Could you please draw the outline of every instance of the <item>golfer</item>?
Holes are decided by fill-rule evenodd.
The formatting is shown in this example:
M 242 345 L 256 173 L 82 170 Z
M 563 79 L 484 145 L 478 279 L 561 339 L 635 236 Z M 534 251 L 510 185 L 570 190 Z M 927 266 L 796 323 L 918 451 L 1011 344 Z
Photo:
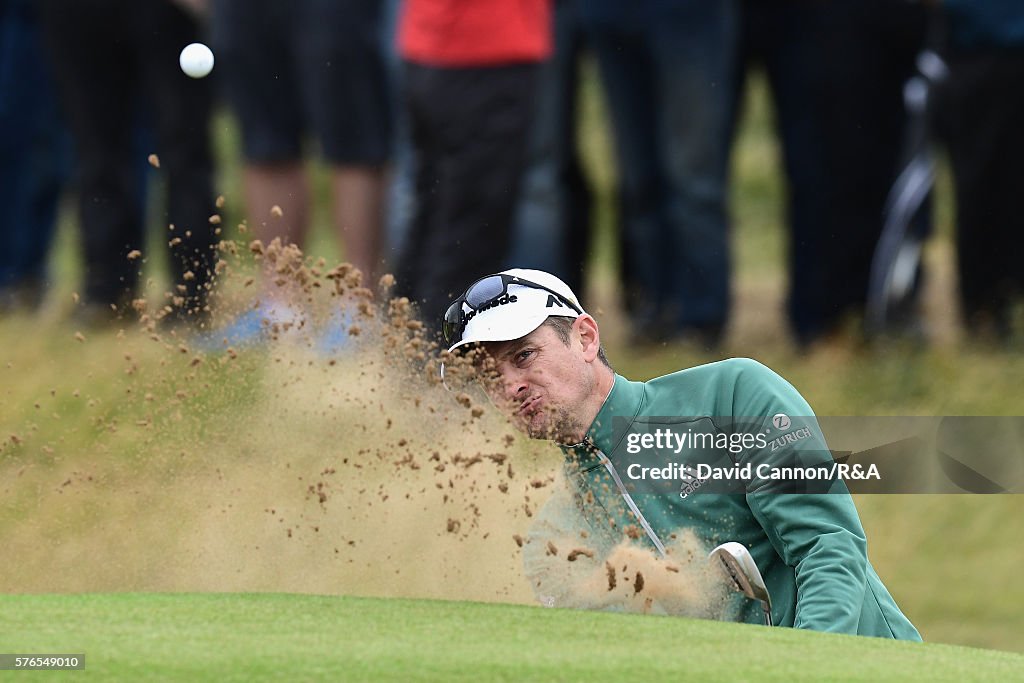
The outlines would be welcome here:
M 442 327 L 450 353 L 476 350 L 478 372 L 491 375 L 487 386 L 493 400 L 531 437 L 554 440 L 565 453 L 564 473 L 568 491 L 553 497 L 538 516 L 542 528 L 574 531 L 605 551 L 628 537 L 662 555 L 676 533 L 692 533 L 710 548 L 728 540 L 747 546 L 770 592 L 773 624 L 821 631 L 920 641 L 918 631 L 904 616 L 868 561 L 865 534 L 847 487 L 840 479 L 813 483 L 810 489 L 786 489 L 756 465 L 811 465 L 833 461 L 810 408 L 795 388 L 768 368 L 750 359 L 731 359 L 687 369 L 646 382 L 633 382 L 614 372 L 603 351 L 598 324 L 561 279 L 539 270 L 512 269 L 476 280 L 447 310 Z M 738 600 L 733 619 L 763 624 L 760 604 Z M 738 481 L 715 479 L 718 473 L 742 470 L 746 464 L 759 474 Z M 562 594 L 537 590 L 547 605 L 559 605 Z M 651 478 L 653 469 L 666 477 Z

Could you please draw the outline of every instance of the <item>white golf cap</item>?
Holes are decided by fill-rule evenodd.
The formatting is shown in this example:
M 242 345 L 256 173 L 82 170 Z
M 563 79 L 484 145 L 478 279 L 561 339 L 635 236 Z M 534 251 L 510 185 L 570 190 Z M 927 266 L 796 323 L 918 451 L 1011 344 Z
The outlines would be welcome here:
M 450 345 L 449 352 L 471 343 L 515 340 L 527 335 L 539 327 L 548 317 L 557 316 L 576 318 L 585 312 L 572 290 L 559 278 L 549 273 L 538 270 L 516 268 L 483 278 L 472 284 L 467 293 L 471 292 L 480 285 L 491 285 L 494 292 L 480 308 L 473 308 L 464 297 L 460 297 L 465 326 L 459 339 Z M 499 278 L 492 283 L 484 282 L 495 276 L 512 276 L 502 283 Z M 517 284 L 515 279 L 521 279 L 524 284 Z

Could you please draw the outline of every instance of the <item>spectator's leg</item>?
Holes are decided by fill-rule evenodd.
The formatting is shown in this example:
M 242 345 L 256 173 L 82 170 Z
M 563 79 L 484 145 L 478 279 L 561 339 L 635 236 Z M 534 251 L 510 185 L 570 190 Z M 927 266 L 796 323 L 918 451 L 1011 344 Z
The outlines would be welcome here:
M 517 209 L 509 262 L 510 267 L 535 268 L 556 274 L 575 291 L 582 291 L 583 262 L 586 256 L 589 237 L 589 194 L 578 159 L 576 120 L 579 60 L 582 43 L 582 33 L 576 1 L 555 2 L 555 50 L 551 58 L 540 67 L 536 114 L 530 135 L 529 160 Z
M 655 54 L 657 131 L 659 137 L 658 156 L 668 184 L 666 204 L 670 227 L 668 239 L 657 254 L 658 270 L 668 276 L 662 296 L 673 334 L 692 335 L 707 345 L 717 344 L 729 312 L 729 248 L 726 209 L 730 111 L 739 21 L 737 5 L 731 0 L 709 3 L 698 0 L 685 0 L 668 12 L 652 31 L 652 50 Z
M 823 171 L 825 138 L 829 133 L 823 119 L 832 88 L 843 87 L 832 79 L 828 62 L 822 58 L 824 41 L 822 22 L 830 8 L 815 2 L 769 3 L 748 0 L 745 4 L 746 41 L 762 59 L 773 95 L 786 179 L 786 209 L 789 229 L 788 250 L 789 289 L 788 304 L 790 322 L 797 337 L 804 344 L 821 334 L 820 322 L 829 303 L 830 294 L 825 288 L 825 264 L 819 262 L 823 242 L 830 239 L 828 198 L 832 179 Z
M 308 224 L 308 185 L 302 162 L 301 136 L 303 131 L 301 98 L 293 76 L 295 65 L 290 43 L 295 21 L 294 6 L 270 0 L 212 0 L 213 42 L 217 58 L 215 75 L 221 79 L 227 100 L 240 123 L 245 164 L 243 176 L 248 222 L 257 237 L 266 242 L 278 237 L 287 242 L 302 244 Z M 272 216 L 271 211 L 275 205 L 282 209 L 282 217 Z
M 366 286 L 373 288 L 382 271 L 381 248 L 383 233 L 382 225 L 388 174 L 384 167 L 350 166 L 338 166 L 333 170 L 332 179 L 334 202 L 334 219 L 344 244 L 346 259 L 362 272 Z
M 665 304 L 662 295 L 666 289 L 667 275 L 659 271 L 660 254 L 666 247 L 666 223 L 663 211 L 664 183 L 658 164 L 658 147 L 655 84 L 647 34 L 630 27 L 591 22 L 587 34 L 596 56 L 612 124 L 616 153 L 621 220 L 620 253 L 625 307 L 632 320 L 633 341 L 656 340 L 665 335 L 665 321 L 660 318 Z
M 825 212 L 812 229 L 818 232 L 815 249 L 806 254 L 806 266 L 816 278 L 804 289 L 814 291 L 812 303 L 796 313 L 810 318 L 797 332 L 805 343 L 839 325 L 846 313 L 861 313 L 866 299 L 871 261 L 882 229 L 885 201 L 897 174 L 906 123 L 902 88 L 914 70 L 914 61 L 925 40 L 925 8 L 911 3 L 893 3 L 886 0 L 839 0 L 811 11 L 825 13 L 816 36 L 822 47 L 818 59 L 830 66 L 824 86 L 825 98 L 821 111 L 827 134 L 821 138 L 825 165 L 817 170 L 828 178 Z
M 5 246 L 0 252 L 0 311 L 9 306 L 35 307 L 41 302 L 46 278 L 45 263 L 54 230 L 60 193 L 67 179 L 70 160 L 70 138 L 59 115 L 48 55 L 44 49 L 34 5 L 28 0 L 14 0 L 0 4 L 0 208 L 0 235 Z
M 214 259 L 215 227 L 208 220 L 215 210 L 213 202 L 213 164 L 209 131 L 212 100 L 212 81 L 208 79 L 192 79 L 181 71 L 175 58 L 181 46 L 199 40 L 199 27 L 193 18 L 173 3 L 144 3 L 137 8 L 138 18 L 135 35 L 135 58 L 138 62 L 153 116 L 162 173 L 167 179 L 167 209 L 164 222 L 175 227 L 166 234 L 170 246 L 173 295 L 184 300 L 174 306 L 181 316 L 197 322 L 203 318 Z
M 393 132 L 392 89 L 389 79 L 390 75 L 380 43 L 380 31 L 385 19 L 385 6 L 380 0 L 308 0 L 301 4 L 299 25 L 304 30 L 294 43 L 305 111 L 322 144 L 324 154 L 332 167 L 335 227 L 345 248 L 345 258 L 364 273 L 366 283 L 375 280 L 381 269 L 381 243 L 383 236 L 383 203 L 387 179 L 386 167 L 390 158 Z
M 439 145 L 436 182 L 437 206 L 434 215 L 427 217 L 429 224 L 422 258 L 418 297 L 422 298 L 424 318 L 436 326 L 450 300 L 475 278 L 501 270 L 506 263 L 513 215 L 525 162 L 525 149 L 533 114 L 537 65 L 516 66 L 470 69 L 435 69 L 432 78 L 419 85 L 434 85 L 417 93 L 417 99 L 430 110 L 425 117 Z
M 71 0 L 47 0 L 39 5 L 59 91 L 76 149 L 80 215 L 85 265 L 85 299 L 95 313 L 85 313 L 97 321 L 110 314 L 109 305 L 122 306 L 129 300 L 138 279 L 138 262 L 127 259 L 129 252 L 142 247 L 142 210 L 138 205 L 137 168 L 133 158 L 133 116 L 136 111 L 138 74 L 127 37 L 132 33 L 129 14 L 121 4 L 100 7 Z
M 412 178 L 414 193 L 412 201 L 412 211 L 396 263 L 396 293 L 406 297 L 422 306 L 421 292 L 425 261 L 425 249 L 433 222 L 439 214 L 438 199 L 438 166 L 441 156 L 440 141 L 429 118 L 430 108 L 430 95 L 436 76 L 436 70 L 406 62 L 402 71 L 403 100 L 413 161 Z
M 309 185 L 304 166 L 301 161 L 277 162 L 266 162 L 248 161 L 245 166 L 243 176 L 248 222 L 255 230 L 254 234 L 267 243 L 279 237 L 283 243 L 303 244 L 308 227 Z M 280 216 L 275 210 L 280 208 Z
M 1010 307 L 1014 296 L 1024 290 L 1020 255 L 1024 249 L 1024 225 L 1019 208 L 1021 188 L 1019 160 L 1024 152 L 1024 137 L 1020 125 L 1024 112 L 1024 97 L 1014 85 L 1024 76 L 1024 58 L 988 53 L 973 55 L 951 55 L 948 60 L 951 73 L 937 106 L 942 114 L 942 132 L 948 147 L 953 172 L 957 218 L 957 260 L 965 328 L 969 335 L 1007 337 L 1011 332 Z

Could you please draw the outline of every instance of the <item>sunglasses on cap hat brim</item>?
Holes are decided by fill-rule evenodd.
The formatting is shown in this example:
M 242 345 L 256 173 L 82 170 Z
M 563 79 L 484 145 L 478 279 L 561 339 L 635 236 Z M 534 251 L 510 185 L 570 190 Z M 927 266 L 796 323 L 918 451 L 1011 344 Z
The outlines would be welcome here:
M 574 302 L 562 294 L 544 285 L 511 274 L 496 274 L 482 277 L 467 288 L 466 292 L 455 300 L 446 311 L 442 324 L 442 332 L 446 343 L 450 346 L 462 341 L 470 317 L 464 309 L 464 305 L 469 307 L 471 311 L 478 311 L 506 294 L 510 285 L 515 285 L 533 288 L 548 292 L 579 314 L 583 315 L 583 310 Z

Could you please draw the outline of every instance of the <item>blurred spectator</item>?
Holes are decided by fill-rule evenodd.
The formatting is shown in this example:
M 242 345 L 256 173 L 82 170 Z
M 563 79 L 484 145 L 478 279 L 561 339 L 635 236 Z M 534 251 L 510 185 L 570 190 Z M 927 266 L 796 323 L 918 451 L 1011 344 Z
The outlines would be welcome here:
M 734 0 L 643 0 L 627 4 L 618 0 L 582 0 L 583 14 L 598 62 L 613 125 L 618 161 L 626 303 L 636 343 L 687 339 L 706 347 L 718 345 L 729 313 L 729 256 L 726 205 L 726 176 L 728 156 L 728 115 L 731 98 L 738 8 Z
M 580 0 L 556 0 L 554 4 L 554 52 L 541 68 L 538 80 L 536 109 L 530 137 L 528 161 L 513 228 L 512 250 L 506 265 L 549 271 L 567 283 L 573 291 L 582 291 L 585 262 L 589 252 L 591 195 L 583 172 L 577 132 L 580 62 L 584 47 L 584 31 L 580 13 Z
M 551 20 L 548 0 L 407 0 L 400 22 L 399 50 L 406 63 L 404 78 L 405 98 L 415 159 L 415 212 L 398 270 L 399 290 L 420 304 L 423 320 L 439 321 L 451 298 L 475 278 L 506 267 L 512 222 L 525 162 L 535 103 L 536 80 L 540 64 L 551 53 Z
M 212 0 L 214 47 L 228 100 L 240 122 L 245 160 L 244 177 L 247 214 L 257 236 L 266 242 L 276 237 L 304 247 L 313 202 L 303 159 L 307 137 L 315 138 L 330 169 L 330 184 L 333 197 L 333 223 L 344 248 L 344 258 L 362 271 L 366 284 L 375 280 L 381 268 L 384 204 L 393 122 L 390 81 L 382 40 L 386 6 L 379 0 Z M 275 204 L 283 212 L 279 219 L 270 215 Z
M 740 97 L 744 73 L 754 62 L 762 63 L 773 95 L 788 187 L 790 285 L 788 300 L 789 321 L 799 344 L 807 346 L 838 330 L 847 314 L 862 312 L 866 299 L 871 261 L 882 227 L 884 202 L 897 174 L 905 119 L 902 90 L 926 35 L 926 11 L 919 5 L 898 0 L 743 0 L 736 98 Z
M 33 310 L 39 306 L 45 294 L 47 282 L 46 259 L 54 232 L 60 194 L 70 172 L 71 154 L 70 138 L 60 117 L 47 56 L 44 51 L 34 4 L 31 0 L 3 0 L 0 4 L 0 239 L 4 243 L 0 253 L 0 313 L 18 309 Z
M 136 153 L 138 105 L 141 100 L 152 117 L 162 174 L 166 175 L 168 195 L 166 221 L 175 228 L 170 232 L 174 319 L 204 319 L 214 230 L 207 220 L 213 211 L 212 174 L 208 129 L 211 95 L 209 81 L 189 79 L 178 67 L 178 54 L 183 46 L 198 39 L 199 27 L 195 18 L 170 0 L 40 0 L 39 6 L 61 100 L 76 148 L 80 214 L 85 261 L 84 302 L 76 313 L 83 324 L 100 324 L 112 320 L 129 302 L 138 283 L 139 263 L 128 255 L 142 248 L 143 230 L 140 183 Z
M 1013 332 L 1012 306 L 1024 292 L 1024 271 L 1019 260 L 1024 250 L 1024 220 L 1018 206 L 1024 185 L 1020 164 L 1024 156 L 1024 5 L 1019 0 L 943 0 L 940 4 L 944 13 L 947 38 L 944 55 L 950 74 L 935 96 L 934 109 L 938 133 L 947 145 L 952 168 L 956 202 L 957 243 L 960 293 L 966 331 L 972 336 L 1008 340 Z

